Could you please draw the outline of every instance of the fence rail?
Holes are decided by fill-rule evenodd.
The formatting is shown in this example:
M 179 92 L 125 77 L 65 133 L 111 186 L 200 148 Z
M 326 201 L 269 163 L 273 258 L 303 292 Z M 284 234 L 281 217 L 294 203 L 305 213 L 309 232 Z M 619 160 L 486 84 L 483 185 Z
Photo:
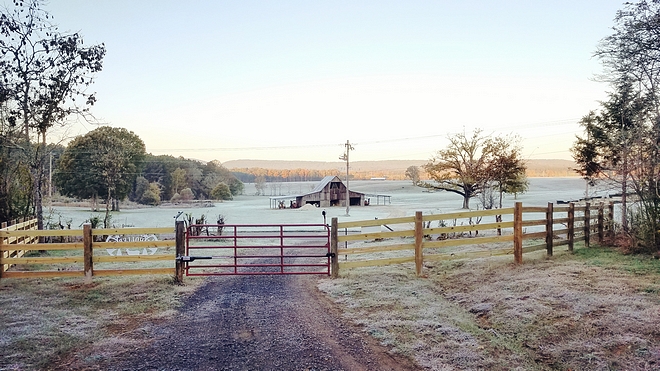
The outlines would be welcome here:
M 546 255 L 552 256 L 554 247 L 567 245 L 569 252 L 573 250 L 575 242 L 583 241 L 589 246 L 590 236 L 595 233 L 601 242 L 607 233 L 613 229 L 613 204 L 590 204 L 556 207 L 550 202 L 547 207 L 523 207 L 522 203 L 516 203 L 513 208 L 458 212 L 434 215 L 424 215 L 417 211 L 414 216 L 384 219 L 342 222 L 333 217 L 331 226 L 332 274 L 335 278 L 341 269 L 415 262 L 416 274 L 421 275 L 423 262 L 446 260 L 476 258 L 505 255 L 513 255 L 515 263 L 522 263 L 523 254 L 546 249 Z M 590 217 L 595 211 L 597 218 Z M 453 221 L 453 225 L 448 225 L 447 221 Z M 495 219 L 484 222 L 485 218 Z M 434 222 L 439 225 L 432 228 Z M 543 243 L 534 243 L 541 239 Z
M 174 228 L 128 228 L 92 229 L 90 224 L 84 224 L 83 229 L 63 230 L 36 230 L 36 223 L 29 222 L 24 228 L 4 228 L 0 230 L 0 278 L 84 277 L 88 281 L 93 276 L 140 275 L 145 274 L 175 274 L 175 249 L 176 243 L 175 239 L 163 240 L 148 239 L 139 236 L 174 235 Z M 39 243 L 39 238 L 43 241 L 47 237 L 54 240 L 67 240 L 67 242 Z M 154 266 L 164 261 L 171 262 L 171 266 Z M 157 253 L 158 249 L 165 250 L 165 253 Z M 23 269 L 8 269 L 17 266 Z

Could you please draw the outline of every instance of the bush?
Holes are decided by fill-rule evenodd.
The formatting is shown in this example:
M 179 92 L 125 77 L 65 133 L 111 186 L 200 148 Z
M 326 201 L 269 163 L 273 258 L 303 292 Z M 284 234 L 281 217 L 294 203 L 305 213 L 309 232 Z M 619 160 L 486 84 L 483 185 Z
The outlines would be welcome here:
M 181 191 L 180 196 L 182 201 L 190 201 L 194 199 L 195 198 L 194 194 L 190 188 L 186 188 Z
M 212 199 L 217 200 L 232 200 L 233 198 L 232 193 L 229 186 L 225 183 L 221 182 L 211 191 L 210 195 Z

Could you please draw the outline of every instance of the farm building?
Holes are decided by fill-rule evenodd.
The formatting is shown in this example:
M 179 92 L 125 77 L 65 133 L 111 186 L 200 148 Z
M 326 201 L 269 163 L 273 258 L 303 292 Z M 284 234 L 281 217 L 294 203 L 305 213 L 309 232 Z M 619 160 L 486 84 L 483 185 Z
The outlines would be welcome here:
M 339 177 L 335 176 L 325 176 L 320 182 L 312 191 L 306 194 L 293 196 L 285 196 L 271 197 L 271 208 L 275 205 L 279 208 L 291 207 L 295 208 L 309 204 L 320 207 L 346 206 L 346 187 Z M 364 193 L 350 191 L 350 206 L 361 206 L 369 204 Z M 287 206 L 286 202 L 290 203 Z

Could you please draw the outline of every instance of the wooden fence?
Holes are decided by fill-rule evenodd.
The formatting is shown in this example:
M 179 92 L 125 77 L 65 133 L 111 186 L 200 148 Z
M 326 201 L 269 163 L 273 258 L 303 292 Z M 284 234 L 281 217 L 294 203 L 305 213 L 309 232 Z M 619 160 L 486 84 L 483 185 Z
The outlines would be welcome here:
M 521 264 L 523 254 L 546 249 L 547 255 L 552 256 L 554 247 L 566 245 L 571 252 L 575 242 L 582 241 L 589 247 L 591 235 L 595 233 L 600 241 L 613 229 L 614 203 L 594 205 L 588 203 L 578 206 L 574 204 L 558 207 L 551 203 L 546 207 L 525 207 L 519 202 L 512 208 L 460 212 L 435 215 L 423 215 L 419 212 L 409 217 L 345 222 L 339 223 L 336 217 L 331 220 L 332 276 L 337 277 L 339 270 L 358 267 L 377 266 L 414 262 L 417 275 L 421 275 L 424 261 L 432 261 L 477 258 L 512 254 L 515 262 Z M 350 245 L 358 243 L 357 248 Z M 439 225 L 432 228 L 434 222 Z M 484 222 L 487 218 L 493 221 Z M 524 241 L 532 242 L 525 245 Z
M 61 230 L 37 230 L 33 228 L 14 229 L 8 228 L 0 230 L 0 278 L 72 277 L 82 276 L 89 282 L 93 276 L 132 275 L 133 274 L 166 274 L 175 275 L 175 248 L 177 243 L 183 245 L 183 241 L 174 238 L 174 228 L 134 228 L 92 229 L 90 224 L 84 224 L 83 229 Z M 38 243 L 39 239 L 57 241 L 53 243 Z M 156 263 L 163 261 L 171 262 L 171 265 Z M 164 240 L 163 236 L 172 237 Z
M 10 223 L 4 222 L 0 225 L 0 231 L 16 231 L 37 230 L 37 219 L 31 218 L 30 219 L 24 218 L 22 219 L 16 220 Z M 39 238 L 21 235 L 20 235 L 5 239 L 0 242 L 9 245 L 19 245 L 32 244 L 37 242 Z M 23 256 L 26 250 L 0 250 L 0 260 L 10 258 L 19 258 Z M 0 272 L 9 268 L 9 264 L 0 264 Z

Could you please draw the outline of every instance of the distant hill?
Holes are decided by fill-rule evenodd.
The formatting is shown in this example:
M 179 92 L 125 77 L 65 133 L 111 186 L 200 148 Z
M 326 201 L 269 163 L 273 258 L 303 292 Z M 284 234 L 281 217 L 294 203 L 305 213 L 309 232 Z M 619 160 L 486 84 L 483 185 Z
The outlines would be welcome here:
M 313 161 L 293 161 L 271 160 L 252 160 L 244 159 L 224 162 L 222 165 L 229 170 L 259 168 L 263 169 L 284 170 L 305 169 L 323 171 L 334 170 L 338 170 L 341 175 L 345 170 L 346 162 L 340 161 L 329 162 Z M 391 176 L 393 174 L 401 174 L 401 178 L 409 166 L 418 166 L 420 167 L 428 162 L 428 160 L 387 160 L 385 161 L 359 161 L 351 162 L 351 172 L 366 174 L 371 174 L 378 176 L 389 174 L 388 178 L 396 178 Z M 527 172 L 528 177 L 555 177 L 578 176 L 571 169 L 575 168 L 576 164 L 572 161 L 568 160 L 550 159 L 535 159 L 533 160 L 527 160 L 528 171 Z

